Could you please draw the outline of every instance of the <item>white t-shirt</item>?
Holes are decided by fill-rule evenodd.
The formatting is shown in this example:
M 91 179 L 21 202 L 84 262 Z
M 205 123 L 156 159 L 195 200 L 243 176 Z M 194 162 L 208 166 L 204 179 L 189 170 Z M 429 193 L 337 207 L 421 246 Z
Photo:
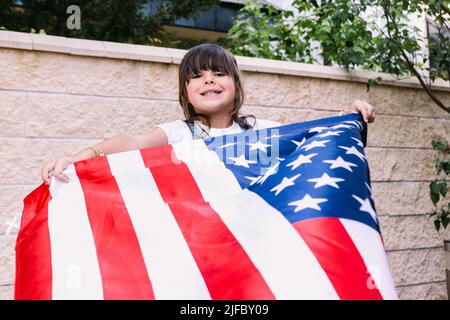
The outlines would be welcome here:
M 176 120 L 171 122 L 160 124 L 156 126 L 162 129 L 166 133 L 168 140 L 168 144 L 176 143 L 182 141 L 189 140 L 193 140 L 192 133 L 188 125 L 184 121 L 180 120 Z M 237 122 L 233 122 L 231 126 L 227 128 L 210 128 L 208 132 L 207 127 L 202 124 L 198 121 L 194 123 L 204 129 L 208 133 L 210 137 L 223 135 L 228 134 L 238 133 L 242 131 L 242 130 Z M 262 119 L 257 119 L 252 130 L 257 130 L 267 128 L 276 127 L 281 125 L 280 123 L 275 121 Z M 249 121 L 253 121 L 251 118 Z

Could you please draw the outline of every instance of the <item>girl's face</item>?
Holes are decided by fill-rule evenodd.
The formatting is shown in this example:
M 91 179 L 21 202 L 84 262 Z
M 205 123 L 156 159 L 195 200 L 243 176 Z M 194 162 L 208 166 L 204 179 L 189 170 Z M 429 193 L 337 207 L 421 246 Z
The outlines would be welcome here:
M 193 105 L 196 112 L 205 115 L 210 115 L 224 113 L 228 113 L 231 115 L 234 105 L 235 91 L 235 86 L 232 77 L 218 71 L 206 70 L 202 70 L 200 74 L 195 75 L 191 78 L 186 87 L 189 101 Z

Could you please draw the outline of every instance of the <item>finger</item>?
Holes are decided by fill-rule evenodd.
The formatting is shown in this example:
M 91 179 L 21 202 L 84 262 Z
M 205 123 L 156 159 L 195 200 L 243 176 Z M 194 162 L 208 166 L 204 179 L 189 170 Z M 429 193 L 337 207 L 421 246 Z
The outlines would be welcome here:
M 46 164 L 42 166 L 41 171 L 41 176 L 42 180 L 45 180 L 48 176 L 49 171 L 52 166 L 51 164 Z
M 57 179 L 64 182 L 68 182 L 69 180 L 68 178 L 63 172 L 64 167 L 60 166 L 59 167 L 55 167 L 55 172 L 54 170 L 53 176 Z
M 361 112 L 362 115 L 365 122 L 368 123 L 369 121 L 369 115 L 367 110 L 366 109 L 362 109 Z
M 371 117 L 374 111 L 374 109 L 372 105 L 366 102 L 364 102 L 364 106 L 363 107 L 367 112 L 369 118 Z
M 362 109 L 366 108 L 367 104 L 365 101 L 361 100 L 355 100 L 354 105 L 357 110 L 362 111 Z
M 358 103 L 357 101 L 359 100 L 357 100 L 353 102 L 348 109 L 348 112 L 351 113 L 359 113 L 359 108 Z
M 50 184 L 50 180 L 53 170 L 54 169 L 48 169 L 48 167 L 43 167 L 41 170 L 41 178 L 43 182 L 49 185 Z
M 62 172 L 60 173 L 54 174 L 54 177 L 59 180 L 63 182 L 69 182 L 69 178 L 64 174 Z
M 66 164 L 65 166 L 64 162 L 57 162 L 54 169 L 53 175 L 59 180 L 64 182 L 68 182 L 69 180 L 67 176 L 63 173 L 63 170 L 66 169 Z
M 41 178 L 43 182 L 47 183 L 48 181 L 48 177 L 46 173 L 45 175 L 42 171 L 41 176 Z
M 51 181 L 51 177 L 50 175 L 46 177 L 44 177 L 42 178 L 44 185 L 45 183 L 48 187 L 50 185 Z
M 357 100 L 356 100 L 354 104 L 354 110 L 355 113 L 359 113 L 363 114 L 366 110 L 366 106 L 364 102 L 365 101 Z
M 373 110 L 374 110 L 374 107 L 369 103 L 365 101 L 366 106 L 367 104 L 368 109 Z

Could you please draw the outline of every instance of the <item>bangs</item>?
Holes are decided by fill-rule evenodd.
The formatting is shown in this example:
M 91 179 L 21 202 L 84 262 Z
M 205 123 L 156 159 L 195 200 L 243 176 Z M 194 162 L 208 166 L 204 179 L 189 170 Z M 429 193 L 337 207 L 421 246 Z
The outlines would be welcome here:
M 203 71 L 210 70 L 214 72 L 221 72 L 234 78 L 236 67 L 233 57 L 229 55 L 220 47 L 209 46 L 207 47 L 203 47 L 196 50 L 194 49 L 186 59 L 184 65 L 186 70 L 181 70 L 185 81 L 189 82 L 189 79 L 193 76 L 200 74 L 202 70 Z

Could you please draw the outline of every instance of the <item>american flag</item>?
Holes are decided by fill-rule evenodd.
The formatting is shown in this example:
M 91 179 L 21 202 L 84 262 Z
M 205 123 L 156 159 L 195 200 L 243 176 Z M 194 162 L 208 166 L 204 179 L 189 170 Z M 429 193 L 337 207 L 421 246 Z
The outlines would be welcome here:
M 16 244 L 16 266 L 15 299 L 190 299 L 397 299 L 396 293 L 382 241 L 370 184 L 369 168 L 364 150 L 368 128 L 359 115 L 351 114 L 266 129 L 114 154 L 75 163 L 64 170 L 71 182 L 65 184 L 54 180 L 49 188 L 42 184 L 25 198 L 21 225 Z

